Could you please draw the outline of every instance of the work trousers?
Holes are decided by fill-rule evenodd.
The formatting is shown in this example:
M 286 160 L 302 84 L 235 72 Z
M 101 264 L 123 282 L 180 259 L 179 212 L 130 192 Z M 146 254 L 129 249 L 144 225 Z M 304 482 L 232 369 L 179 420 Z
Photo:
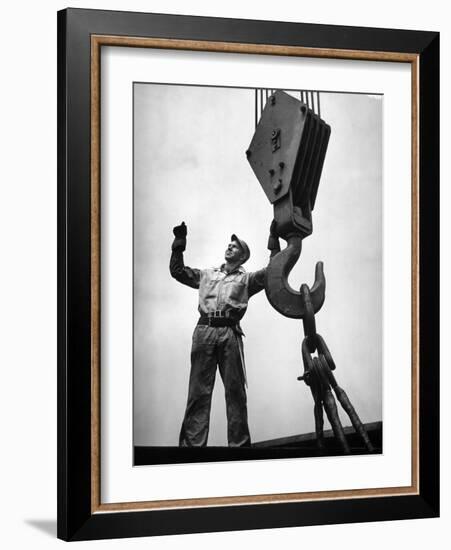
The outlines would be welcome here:
M 191 355 L 191 367 L 187 405 L 180 434 L 179 445 L 188 447 L 197 446 L 206 446 L 208 438 L 211 402 L 217 366 L 225 389 L 226 408 L 228 429 L 228 444 L 232 447 L 250 445 L 250 437 L 248 425 L 244 366 L 242 358 L 242 345 L 241 336 L 233 327 L 213 327 L 206 325 L 197 325 L 194 331 Z

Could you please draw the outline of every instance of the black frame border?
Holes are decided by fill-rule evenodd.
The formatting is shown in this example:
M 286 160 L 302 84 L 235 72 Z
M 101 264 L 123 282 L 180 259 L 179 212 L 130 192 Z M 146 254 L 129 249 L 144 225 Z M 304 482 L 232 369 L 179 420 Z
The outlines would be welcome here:
M 439 516 L 439 33 L 431 32 L 306 24 L 78 9 L 58 11 L 58 385 L 58 537 L 67 540 L 81 540 L 266 528 L 434 517 Z M 419 55 L 419 363 L 420 373 L 419 396 L 419 495 L 175 509 L 102 513 L 91 513 L 91 255 L 90 198 L 91 190 L 90 43 L 92 34 L 276 45 L 326 49 L 408 53 Z

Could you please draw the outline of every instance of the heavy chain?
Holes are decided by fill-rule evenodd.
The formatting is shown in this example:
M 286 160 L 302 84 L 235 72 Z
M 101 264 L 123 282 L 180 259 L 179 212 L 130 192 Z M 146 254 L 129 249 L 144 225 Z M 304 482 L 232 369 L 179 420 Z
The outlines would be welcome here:
M 316 322 L 308 285 L 303 284 L 300 291 L 305 313 L 303 320 L 304 337 L 301 350 L 304 367 L 304 374 L 297 379 L 303 381 L 310 387 L 314 402 L 315 429 L 318 447 L 321 451 L 325 449 L 323 426 L 323 410 L 325 411 L 335 436 L 345 454 L 351 454 L 338 413 L 336 402 L 332 390 L 345 411 L 348 415 L 355 430 L 362 438 L 366 447 L 369 452 L 374 452 L 374 448 L 370 441 L 367 433 L 358 415 L 344 390 L 338 384 L 332 371 L 336 368 L 333 358 L 322 336 L 316 332 Z M 313 355 L 316 351 L 317 357 Z

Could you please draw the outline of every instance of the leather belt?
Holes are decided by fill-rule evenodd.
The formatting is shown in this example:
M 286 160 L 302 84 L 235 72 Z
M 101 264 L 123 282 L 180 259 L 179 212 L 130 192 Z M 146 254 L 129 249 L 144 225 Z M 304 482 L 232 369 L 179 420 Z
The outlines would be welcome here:
M 223 317 L 213 317 L 201 316 L 198 321 L 197 325 L 205 325 L 215 327 L 227 327 L 225 326 L 233 327 L 237 325 L 238 321 L 231 318 Z

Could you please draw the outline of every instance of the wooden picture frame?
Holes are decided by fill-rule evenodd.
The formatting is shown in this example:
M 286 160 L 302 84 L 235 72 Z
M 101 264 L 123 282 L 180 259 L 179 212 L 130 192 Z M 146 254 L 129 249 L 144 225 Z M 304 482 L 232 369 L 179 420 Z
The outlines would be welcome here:
M 432 517 L 439 515 L 439 216 L 439 34 L 430 32 L 350 27 L 75 9 L 58 12 L 58 537 L 67 540 L 78 540 L 234 530 L 337 523 Z M 100 51 L 103 46 L 146 48 L 356 60 L 399 62 L 411 65 L 412 134 L 411 138 L 412 204 L 412 248 L 411 252 L 412 296 L 412 477 L 410 486 L 372 489 L 297 493 L 156 501 L 104 504 L 100 497 L 100 185 Z

